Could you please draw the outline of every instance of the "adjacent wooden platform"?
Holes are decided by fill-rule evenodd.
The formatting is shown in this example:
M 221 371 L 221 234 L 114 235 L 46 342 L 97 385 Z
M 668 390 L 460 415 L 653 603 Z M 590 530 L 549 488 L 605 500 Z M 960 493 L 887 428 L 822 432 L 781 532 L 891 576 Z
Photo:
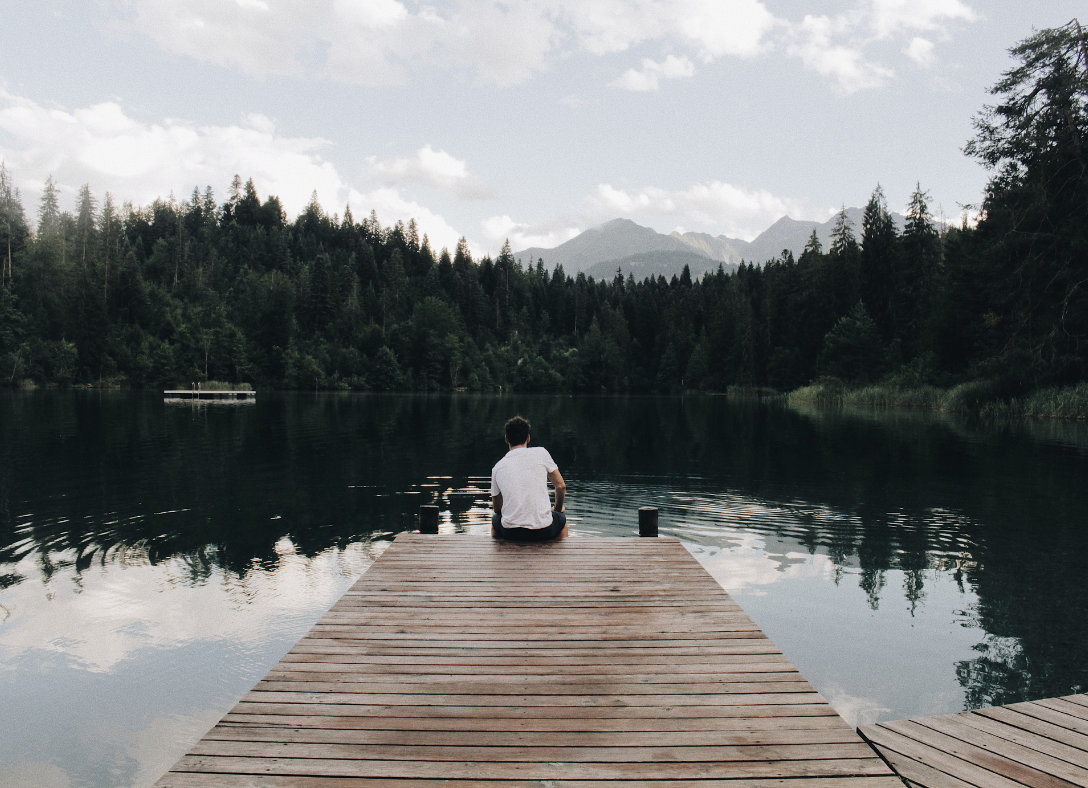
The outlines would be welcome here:
M 168 400 L 194 400 L 238 399 L 242 400 L 255 398 L 256 391 L 250 390 L 209 390 L 189 389 L 187 390 L 164 390 L 164 398 Z
M 1072 786 L 1088 787 L 1088 696 L 1083 694 L 967 712 L 868 725 L 858 729 L 880 752 L 900 775 L 919 788 L 1054 788 Z
M 401 535 L 359 581 L 246 697 L 156 784 L 161 788 L 344 788 L 450 786 L 469 788 L 519 786 L 585 788 L 644 786 L 759 788 L 902 788 L 902 783 L 838 715 L 676 539 L 571 538 L 545 544 L 510 544 L 486 537 Z

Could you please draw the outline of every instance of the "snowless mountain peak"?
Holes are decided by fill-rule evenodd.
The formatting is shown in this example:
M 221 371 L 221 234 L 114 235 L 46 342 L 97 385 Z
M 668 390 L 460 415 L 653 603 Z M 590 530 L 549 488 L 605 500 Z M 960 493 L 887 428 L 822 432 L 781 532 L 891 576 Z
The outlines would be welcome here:
M 515 252 L 515 256 L 531 263 L 542 258 L 547 268 L 562 265 L 568 275 L 583 272 L 596 278 L 612 278 L 618 269 L 639 279 L 661 275 L 667 278 L 679 273 L 687 264 L 693 277 L 716 271 L 720 265 L 728 270 L 744 261 L 760 264 L 777 257 L 788 249 L 796 256 L 801 254 L 814 229 L 824 249 L 829 248 L 836 216 L 822 223 L 783 216 L 752 241 L 694 232 L 663 234 L 625 218 L 617 218 L 588 229 L 574 238 L 551 249 L 534 247 Z M 848 208 L 846 213 L 860 241 L 862 208 Z M 903 217 L 893 213 L 900 231 L 904 224 Z

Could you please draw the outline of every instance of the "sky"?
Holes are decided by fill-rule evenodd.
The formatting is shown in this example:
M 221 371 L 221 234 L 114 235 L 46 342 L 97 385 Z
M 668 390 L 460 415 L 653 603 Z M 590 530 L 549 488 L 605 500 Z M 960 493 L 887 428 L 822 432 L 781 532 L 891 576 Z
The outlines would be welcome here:
M 603 221 L 624 217 L 662 232 L 695 231 L 750 240 L 782 216 L 823 221 L 843 206 L 863 206 L 879 182 L 893 210 L 902 210 L 917 184 L 929 193 L 934 215 L 955 221 L 981 199 L 988 173 L 961 152 L 996 80 L 1012 65 L 1007 50 L 1037 29 L 1062 25 L 1076 15 L 1079 3 L 962 0 L 402 0 L 3 0 L 4 44 L 0 48 L 0 156 L 22 194 L 29 218 L 35 220 L 42 187 L 51 174 L 69 211 L 83 183 L 98 197 L 142 205 L 210 186 L 221 202 L 235 173 L 253 180 L 260 198 L 277 195 L 293 219 L 314 194 L 330 215 L 350 208 L 357 220 L 374 210 L 383 225 L 415 218 L 435 249 L 454 246 L 462 235 L 476 254 L 495 253 L 508 238 L 513 248 L 552 247 Z

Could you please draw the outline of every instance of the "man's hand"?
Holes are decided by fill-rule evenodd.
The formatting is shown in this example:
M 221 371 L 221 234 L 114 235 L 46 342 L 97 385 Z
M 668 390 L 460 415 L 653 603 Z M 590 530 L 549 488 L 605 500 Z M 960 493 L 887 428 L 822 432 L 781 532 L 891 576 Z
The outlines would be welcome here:
M 561 513 L 565 511 L 564 503 L 566 491 L 566 486 L 562 476 L 558 469 L 548 473 L 548 479 L 554 487 L 555 493 L 555 498 L 554 511 Z

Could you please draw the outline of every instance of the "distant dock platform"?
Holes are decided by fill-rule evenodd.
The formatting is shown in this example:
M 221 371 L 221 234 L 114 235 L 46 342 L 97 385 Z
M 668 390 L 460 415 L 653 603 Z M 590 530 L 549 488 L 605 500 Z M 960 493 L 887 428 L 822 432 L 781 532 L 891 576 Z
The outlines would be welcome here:
M 862 726 L 859 731 L 912 787 L 917 788 L 1063 788 L 1070 786 L 1088 787 L 1088 695 L 1081 694 L 946 715 L 926 717 Z
M 235 390 L 225 391 L 189 389 L 185 390 L 164 390 L 164 398 L 170 400 L 238 400 L 255 399 L 256 391 L 252 390 Z
M 903 788 L 899 779 L 675 538 L 569 538 L 547 543 L 516 544 L 477 536 L 401 534 L 378 560 L 268 674 L 156 784 L 160 788 L 432 788 L 555 788 L 682 788 Z

